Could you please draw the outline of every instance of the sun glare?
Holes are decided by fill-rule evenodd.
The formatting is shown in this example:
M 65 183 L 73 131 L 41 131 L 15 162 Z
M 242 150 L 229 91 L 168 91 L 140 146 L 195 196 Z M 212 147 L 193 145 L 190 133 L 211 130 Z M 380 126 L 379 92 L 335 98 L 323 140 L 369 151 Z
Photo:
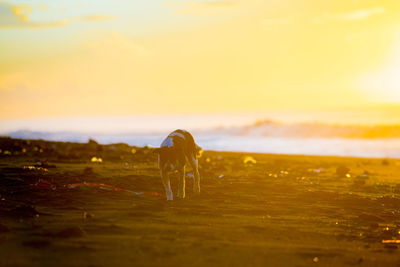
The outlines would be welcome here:
M 370 72 L 363 76 L 361 80 L 361 85 L 364 90 L 376 101 L 395 102 L 400 102 L 400 36 L 393 50 L 388 56 L 389 58 L 383 65 L 381 68 Z

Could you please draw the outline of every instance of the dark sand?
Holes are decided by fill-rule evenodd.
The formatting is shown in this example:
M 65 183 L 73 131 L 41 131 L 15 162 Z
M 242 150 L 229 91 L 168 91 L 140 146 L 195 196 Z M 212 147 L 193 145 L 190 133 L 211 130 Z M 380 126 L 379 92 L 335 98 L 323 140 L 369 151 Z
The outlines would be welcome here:
M 166 202 L 154 155 L 149 148 L 138 148 L 132 153 L 132 148 L 124 144 L 102 146 L 95 143 L 81 144 L 18 140 L 1 138 L 0 146 L 0 266 L 267 266 L 308 266 L 312 265 L 331 266 L 346 265 L 369 266 L 396 266 L 400 264 L 400 254 L 397 245 L 382 244 L 382 240 L 400 239 L 400 161 L 396 160 L 227 153 L 206 151 L 200 160 L 201 196 L 192 196 L 192 178 L 187 178 L 187 199 Z M 139 193 L 116 191 L 110 187 L 88 186 L 69 188 L 65 185 L 84 182 L 105 184 Z M 92 156 L 102 157 L 103 163 L 90 163 Z M 257 162 L 244 164 L 245 156 L 252 156 Z M 173 192 L 176 193 L 177 177 L 172 177 Z

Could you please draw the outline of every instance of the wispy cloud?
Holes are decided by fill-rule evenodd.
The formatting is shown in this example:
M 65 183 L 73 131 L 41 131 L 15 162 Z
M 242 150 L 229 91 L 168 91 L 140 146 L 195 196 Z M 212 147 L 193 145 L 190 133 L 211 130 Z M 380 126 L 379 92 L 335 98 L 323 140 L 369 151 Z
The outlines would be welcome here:
M 112 16 L 108 16 L 101 14 L 93 14 L 85 16 L 76 17 L 68 18 L 52 21 L 32 21 L 30 18 L 33 12 L 32 6 L 26 4 L 20 5 L 15 5 L 8 3 L 4 2 L 0 2 L 0 29 L 7 29 L 30 28 L 35 29 L 39 28 L 60 27 L 65 26 L 71 23 L 78 22 L 96 22 L 110 20 L 115 18 Z
M 28 22 L 29 20 L 29 16 L 30 16 L 32 12 L 32 8 L 28 5 L 24 4 L 20 5 L 11 5 L 9 6 L 12 13 L 19 21 L 24 22 Z
M 385 9 L 381 7 L 377 7 L 375 8 L 356 10 L 351 12 L 343 13 L 334 13 L 336 14 L 328 13 L 323 15 L 315 18 L 313 20 L 314 23 L 324 23 L 334 21 L 359 21 L 364 20 L 372 16 L 381 14 L 385 13 Z
M 262 19 L 260 22 L 260 24 L 265 25 L 283 25 L 293 23 L 294 19 L 289 17 L 284 17 L 280 18 L 272 18 Z
M 236 5 L 236 2 L 234 1 L 215 1 L 197 2 L 194 1 L 190 2 L 185 2 L 190 5 L 194 5 L 206 7 L 230 7 Z
M 229 0 L 217 0 L 213 1 L 198 1 L 176 2 L 171 2 L 167 3 L 167 6 L 171 7 L 176 9 L 176 13 L 183 14 L 189 14 L 206 15 L 215 14 L 216 12 L 220 12 L 237 5 L 237 1 Z
M 95 15 L 91 15 L 74 18 L 70 20 L 71 22 L 74 21 L 80 21 L 93 22 L 102 21 L 111 20 L 115 18 L 114 16 L 110 16 L 99 14 L 93 14 Z

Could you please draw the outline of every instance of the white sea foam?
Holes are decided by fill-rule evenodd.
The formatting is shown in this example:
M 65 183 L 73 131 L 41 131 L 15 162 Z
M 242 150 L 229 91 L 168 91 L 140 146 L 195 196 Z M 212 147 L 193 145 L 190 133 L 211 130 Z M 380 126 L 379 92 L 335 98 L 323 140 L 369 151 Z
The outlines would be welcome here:
M 289 112 L 286 117 L 281 114 L 279 118 L 283 118 L 283 124 L 271 121 L 262 121 L 257 123 L 253 121 L 273 117 L 271 112 L 270 117 L 243 115 L 239 116 L 229 115 L 196 115 L 156 116 L 104 118 L 91 118 L 59 120 L 4 121 L 0 122 L 0 134 L 17 138 L 32 139 L 42 139 L 58 141 L 87 142 L 90 137 L 104 144 L 122 142 L 138 146 L 148 145 L 158 147 L 171 131 L 179 128 L 189 130 L 193 135 L 198 145 L 207 150 L 254 152 L 288 154 L 321 155 L 390 158 L 400 158 L 400 122 L 393 120 L 396 118 L 400 120 L 400 116 L 386 116 L 391 119 L 385 125 L 367 124 L 360 125 L 346 124 L 333 124 L 312 123 L 312 117 L 308 120 L 289 121 Z M 367 114 L 359 114 L 359 118 L 368 118 Z

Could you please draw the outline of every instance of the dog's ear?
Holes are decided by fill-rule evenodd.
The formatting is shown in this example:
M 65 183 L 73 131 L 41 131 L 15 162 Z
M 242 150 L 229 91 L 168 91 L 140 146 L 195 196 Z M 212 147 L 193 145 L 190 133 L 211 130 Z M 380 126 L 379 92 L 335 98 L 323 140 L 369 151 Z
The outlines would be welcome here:
M 201 157 L 203 153 L 203 149 L 196 144 L 196 154 L 197 158 L 200 158 Z

